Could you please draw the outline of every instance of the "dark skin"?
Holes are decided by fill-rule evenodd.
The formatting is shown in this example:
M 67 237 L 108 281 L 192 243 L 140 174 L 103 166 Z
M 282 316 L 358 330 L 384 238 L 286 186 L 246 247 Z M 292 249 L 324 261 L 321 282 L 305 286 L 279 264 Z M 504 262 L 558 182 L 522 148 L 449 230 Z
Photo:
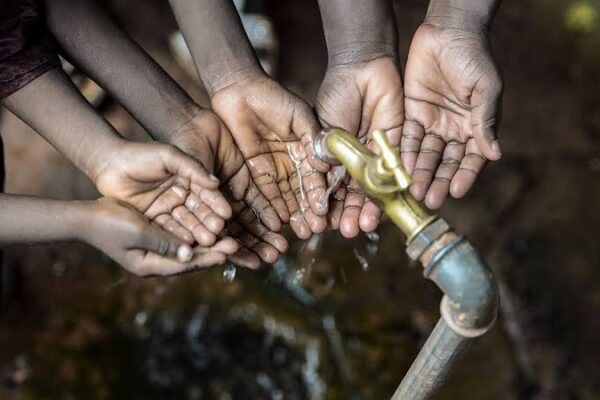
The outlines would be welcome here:
M 171 146 L 154 144 L 129 142 L 122 139 L 103 118 L 98 115 L 81 96 L 61 70 L 51 70 L 3 100 L 5 106 L 43 136 L 88 176 L 103 195 L 116 198 L 127 203 L 160 225 L 164 214 L 176 216 L 178 212 L 183 211 L 183 217 L 199 221 L 191 231 L 162 224 L 165 228 L 191 245 L 195 240 L 204 246 L 211 246 L 215 241 L 214 235 L 207 238 L 205 234 L 209 227 L 222 229 L 226 218 L 231 217 L 231 208 L 218 190 L 219 181 L 205 170 L 201 164 Z M 210 218 L 202 214 L 203 207 L 184 207 L 191 203 L 206 205 Z
M 392 144 L 398 147 L 404 119 L 404 104 L 402 82 L 397 60 L 397 35 L 396 26 L 391 0 L 319 0 L 329 57 L 328 68 L 317 97 L 315 108 L 321 123 L 325 127 L 339 127 L 353 134 L 374 151 L 379 151 L 370 141 L 370 133 L 377 129 L 385 129 Z M 329 218 L 332 227 L 340 230 L 345 237 L 354 237 L 361 231 L 369 232 L 376 229 L 381 217 L 381 211 L 367 199 L 357 183 L 352 180 L 345 182 L 333 196 Z
M 497 134 L 501 105 L 502 81 L 491 52 L 490 41 L 490 29 L 500 0 L 432 0 L 425 20 L 415 34 L 409 53 L 405 77 L 405 91 L 406 121 L 402 135 L 401 147 L 403 160 L 408 171 L 412 173 L 414 182 L 410 190 L 417 200 L 424 200 L 428 208 L 439 208 L 450 193 L 454 198 L 464 197 L 487 162 L 497 160 L 501 157 Z
M 310 164 L 301 140 L 305 143 L 319 131 L 319 125 L 309 105 L 267 76 L 262 69 L 246 36 L 232 1 L 228 0 L 170 0 L 171 6 L 191 52 L 199 74 L 211 97 L 212 108 L 229 129 L 245 160 L 251 174 L 283 223 L 289 223 L 298 237 L 305 239 L 326 229 L 327 206 L 321 200 L 326 188 L 325 177 Z
M 104 198 L 94 201 L 63 201 L 24 196 L 0 194 L 0 245 L 26 243 L 30 244 L 63 241 L 82 241 L 92 245 L 102 251 L 128 271 L 138 276 L 174 275 L 222 263 L 237 247 L 236 243 L 231 239 L 217 243 L 213 247 L 193 249 L 187 244 L 153 224 L 139 212 L 130 206 L 115 199 Z
M 264 196 L 261 179 L 252 177 L 241 153 L 235 144 L 231 135 L 215 114 L 201 108 L 134 42 L 115 25 L 101 8 L 91 1 L 47 0 L 47 6 L 50 29 L 73 62 L 92 77 L 126 108 L 154 138 L 174 145 L 201 162 L 204 167 L 219 177 L 222 183 L 221 187 L 233 209 L 233 217 L 226 227 L 227 232 L 238 239 L 244 246 L 231 258 L 236 264 L 254 268 L 259 266 L 261 261 L 275 262 L 281 253 L 287 249 L 287 241 L 280 235 L 273 232 L 279 230 L 281 225 L 278 215 Z M 81 45 L 82 42 L 98 43 L 97 47 Z M 180 219 L 178 223 L 185 225 L 187 221 Z

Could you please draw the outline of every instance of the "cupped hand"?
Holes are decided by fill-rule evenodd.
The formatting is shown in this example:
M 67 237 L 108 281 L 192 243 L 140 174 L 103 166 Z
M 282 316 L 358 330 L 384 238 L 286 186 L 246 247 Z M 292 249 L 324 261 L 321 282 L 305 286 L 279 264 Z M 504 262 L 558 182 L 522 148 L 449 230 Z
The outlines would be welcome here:
M 417 200 L 424 200 L 428 208 L 439 208 L 450 193 L 454 197 L 462 197 L 467 193 L 488 160 L 498 160 L 501 156 L 496 131 L 500 116 L 502 81 L 492 56 L 487 34 L 443 27 L 425 23 L 418 28 L 411 45 L 405 74 L 406 120 L 401 139 L 401 150 L 404 164 L 415 180 L 410 190 Z
M 157 226 L 153 225 L 146 217 L 129 205 L 114 199 L 102 198 L 91 204 L 90 222 L 84 231 L 82 236 L 84 240 L 105 253 L 128 271 L 139 276 L 173 275 L 213 266 L 224 263 L 228 257 L 236 252 L 239 246 L 237 242 L 231 238 L 224 238 L 210 247 L 192 247 Z
M 312 110 L 306 102 L 285 89 L 269 77 L 260 72 L 218 90 L 212 96 L 211 102 L 213 109 L 229 129 L 244 159 L 252 178 L 264 196 L 274 208 L 282 222 L 289 224 L 299 238 L 306 239 L 314 233 L 320 233 L 326 229 L 327 202 L 322 201 L 326 186 L 324 175 L 311 166 L 301 140 L 308 140 L 319 132 L 319 126 Z
M 370 142 L 370 132 L 381 128 L 387 132 L 390 142 L 394 146 L 398 146 L 404 119 L 404 104 L 402 83 L 399 71 L 394 59 L 390 57 L 381 57 L 365 62 L 330 66 L 319 91 L 316 103 L 317 114 L 323 126 L 341 128 L 356 136 L 372 150 L 378 152 L 377 146 Z M 329 219 L 332 227 L 340 230 L 345 237 L 354 237 L 361 231 L 369 232 L 377 229 L 381 216 L 381 210 L 367 199 L 355 180 L 347 180 L 333 195 L 330 208 Z
M 123 141 L 121 145 L 115 147 L 111 154 L 106 157 L 94 177 L 94 181 L 98 189 L 104 196 L 116 198 L 132 206 L 168 231 L 190 244 L 196 241 L 203 246 L 209 246 L 215 243 L 216 235 L 223 229 L 226 219 L 230 218 L 232 211 L 230 206 L 218 189 L 219 183 L 218 179 L 207 172 L 203 165 L 174 147 L 169 145 L 140 143 Z
M 253 177 L 241 152 L 236 145 L 229 131 L 214 113 L 199 108 L 192 117 L 171 135 L 171 143 L 203 164 L 212 173 L 218 176 L 222 182 L 221 189 L 233 208 L 233 216 L 224 229 L 227 234 L 239 240 L 243 245 L 237 253 L 230 257 L 231 261 L 239 265 L 252 268 L 258 267 L 262 261 L 273 263 L 287 250 L 288 244 L 284 237 L 274 231 L 279 230 L 281 223 L 275 210 L 271 204 L 264 196 L 264 182 Z

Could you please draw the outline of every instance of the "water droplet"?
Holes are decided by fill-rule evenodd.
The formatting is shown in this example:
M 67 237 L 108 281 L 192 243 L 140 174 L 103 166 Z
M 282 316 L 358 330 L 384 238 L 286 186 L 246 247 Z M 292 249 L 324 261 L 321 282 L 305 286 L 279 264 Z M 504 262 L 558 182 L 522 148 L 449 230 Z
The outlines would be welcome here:
M 225 267 L 223 271 L 223 281 L 227 283 L 229 283 L 233 282 L 235 278 L 237 273 L 237 269 L 235 265 L 234 265 L 230 263 L 225 266 Z

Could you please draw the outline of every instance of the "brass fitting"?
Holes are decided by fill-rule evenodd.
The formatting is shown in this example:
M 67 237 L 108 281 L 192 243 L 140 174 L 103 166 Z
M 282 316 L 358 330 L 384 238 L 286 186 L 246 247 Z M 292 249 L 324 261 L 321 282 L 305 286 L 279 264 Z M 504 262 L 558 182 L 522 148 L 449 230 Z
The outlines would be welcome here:
M 380 155 L 374 153 L 365 146 L 355 137 L 340 129 L 333 129 L 325 132 L 316 147 L 316 153 L 324 159 L 331 159 L 332 156 L 344 165 L 347 169 L 349 174 L 358 182 L 370 199 L 377 203 L 406 236 L 408 243 L 426 226 L 436 218 L 429 215 L 421 205 L 413 198 L 408 189 L 412 181 L 410 176 L 404 168 L 398 150 L 391 146 L 384 131 L 380 130 L 373 131 L 372 137 L 380 149 Z

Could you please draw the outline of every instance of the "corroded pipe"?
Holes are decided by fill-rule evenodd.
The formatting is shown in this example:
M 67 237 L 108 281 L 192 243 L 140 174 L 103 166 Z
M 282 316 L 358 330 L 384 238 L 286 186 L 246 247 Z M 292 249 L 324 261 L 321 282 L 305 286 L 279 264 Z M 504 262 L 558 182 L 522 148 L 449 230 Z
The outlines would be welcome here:
M 378 204 L 407 237 L 407 253 L 412 259 L 420 261 L 424 268 L 424 276 L 434 282 L 445 293 L 440 307 L 441 318 L 392 398 L 394 400 L 417 400 L 428 399 L 446 380 L 451 370 L 472 340 L 488 331 L 495 321 L 498 307 L 498 291 L 494 276 L 489 268 L 465 239 L 454 232 L 444 220 L 430 215 L 412 196 L 408 190 L 411 183 L 410 175 L 403 168 L 399 153 L 391 147 L 383 130 L 373 132 L 373 137 L 381 152 L 377 156 L 360 143 L 356 138 L 341 130 L 329 130 L 316 142 L 315 153 L 323 160 L 336 159 L 346 167 L 349 173 L 361 186 L 369 197 Z

